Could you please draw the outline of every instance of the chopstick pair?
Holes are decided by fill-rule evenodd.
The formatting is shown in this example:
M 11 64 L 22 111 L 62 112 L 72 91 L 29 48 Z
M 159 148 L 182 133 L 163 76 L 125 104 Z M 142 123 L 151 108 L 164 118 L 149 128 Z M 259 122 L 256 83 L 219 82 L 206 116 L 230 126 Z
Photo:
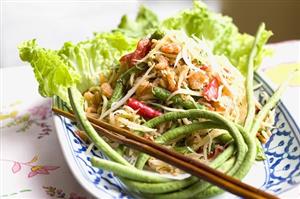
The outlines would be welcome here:
M 156 143 L 138 136 L 131 132 L 127 130 L 114 126 L 110 124 L 94 118 L 87 116 L 88 119 L 97 132 L 112 140 L 129 147 L 143 152 L 172 165 L 184 171 L 200 178 L 234 194 L 246 198 L 267 198 L 274 199 L 278 197 L 263 191 L 225 174 L 206 165 L 194 159 L 185 156 L 176 152 L 170 150 L 163 146 L 156 144 Z M 72 120 L 76 119 L 75 115 L 60 109 L 53 107 L 52 109 L 56 114 L 61 115 L 68 118 Z

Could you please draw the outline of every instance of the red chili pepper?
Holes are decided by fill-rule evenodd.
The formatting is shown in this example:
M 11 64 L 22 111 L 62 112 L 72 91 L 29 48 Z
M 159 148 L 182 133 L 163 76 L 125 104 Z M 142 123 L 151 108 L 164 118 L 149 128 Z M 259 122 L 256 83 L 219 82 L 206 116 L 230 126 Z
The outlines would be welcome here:
M 151 49 L 152 42 L 148 39 L 141 39 L 138 43 L 135 51 L 131 53 L 125 55 L 121 57 L 120 61 L 121 65 L 125 65 L 132 66 L 137 62 L 135 61 L 141 59 L 146 56 Z
M 137 100 L 133 98 L 129 98 L 127 102 L 127 105 L 133 109 L 136 110 L 138 110 L 138 114 L 145 118 L 150 119 L 161 115 L 162 113 L 159 111 L 152 108 Z
M 209 68 L 208 67 L 207 65 L 203 65 L 199 67 L 201 68 L 200 69 L 205 71 Z
M 204 96 L 206 100 L 210 101 L 212 100 L 216 100 L 218 97 L 218 93 L 219 83 L 217 79 L 218 78 L 213 78 L 211 82 L 210 82 L 204 87 L 203 92 L 203 96 Z

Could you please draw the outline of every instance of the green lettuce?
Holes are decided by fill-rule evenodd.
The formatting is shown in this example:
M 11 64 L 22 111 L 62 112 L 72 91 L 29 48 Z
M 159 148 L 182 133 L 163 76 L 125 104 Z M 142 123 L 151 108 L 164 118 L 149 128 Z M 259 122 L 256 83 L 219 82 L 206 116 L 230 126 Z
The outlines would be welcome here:
M 80 84 L 76 85 L 81 92 L 86 90 L 92 86 L 98 84 L 99 74 L 103 74 L 107 76 L 111 70 L 113 68 L 118 66 L 119 59 L 122 55 L 131 51 L 135 48 L 137 40 L 127 37 L 119 32 L 112 33 L 103 33 L 95 34 L 95 37 L 91 40 L 81 42 L 77 44 L 73 44 L 67 41 L 59 52 L 59 56 L 60 56 L 71 66 L 75 69 L 77 73 L 80 77 Z
M 51 97 L 56 95 L 69 104 L 67 89 L 70 87 L 76 87 L 81 93 L 92 86 L 98 84 L 99 76 L 100 73 L 107 75 L 111 69 L 113 67 L 117 66 L 120 56 L 133 50 L 135 47 L 137 40 L 132 38 L 129 38 L 119 32 L 115 32 L 113 33 L 105 33 L 95 34 L 93 39 L 74 44 L 70 42 L 66 42 L 60 50 L 53 50 L 42 48 L 37 45 L 36 40 L 32 40 L 24 42 L 19 46 L 19 55 L 22 60 L 30 63 L 33 69 L 36 78 L 39 84 L 39 93 L 45 97 Z
M 136 38 L 140 38 L 152 33 L 156 31 L 159 26 L 159 21 L 157 15 L 149 9 L 143 6 L 141 6 L 134 21 L 129 19 L 127 15 L 124 15 L 121 19 L 121 21 L 117 29 L 113 31 L 118 31 L 130 37 Z
M 66 102 L 69 102 L 68 98 L 67 89 L 68 88 L 75 85 L 80 83 L 80 77 L 73 67 L 67 63 L 59 56 L 57 51 L 41 48 L 37 46 L 36 40 L 31 40 L 22 43 L 19 47 L 19 53 L 22 60 L 30 63 L 34 71 L 35 77 L 39 84 L 39 92 L 42 96 L 47 97 L 51 97 L 56 95 Z
M 168 29 L 181 29 L 185 31 L 188 35 L 194 35 L 201 38 L 203 37 L 211 42 L 215 54 L 223 54 L 228 57 L 232 64 L 235 66 L 244 74 L 247 70 L 247 60 L 251 50 L 254 39 L 254 37 L 248 34 L 243 34 L 239 33 L 238 28 L 235 26 L 230 17 L 209 11 L 205 4 L 198 2 L 194 2 L 194 9 L 185 10 L 178 14 L 172 17 L 168 18 L 161 22 L 161 27 Z M 270 31 L 264 30 L 260 39 L 258 43 L 258 50 L 257 54 L 255 58 L 255 69 L 259 66 L 263 58 L 271 52 L 264 47 L 264 46 L 269 38 L 273 33 Z

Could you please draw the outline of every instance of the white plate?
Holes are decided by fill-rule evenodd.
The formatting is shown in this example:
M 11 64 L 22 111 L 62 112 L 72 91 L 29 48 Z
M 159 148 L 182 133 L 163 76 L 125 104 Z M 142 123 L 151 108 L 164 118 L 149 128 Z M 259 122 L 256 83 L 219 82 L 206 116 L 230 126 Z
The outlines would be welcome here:
M 279 127 L 272 131 L 272 136 L 264 146 L 265 153 L 267 157 L 266 161 L 256 162 L 248 174 L 243 181 L 261 189 L 265 190 L 274 194 L 278 195 L 291 189 L 297 186 L 300 181 L 300 142 L 299 138 L 300 132 L 299 128 L 284 105 L 280 102 L 276 108 L 275 125 Z M 72 172 L 82 186 L 88 191 L 96 197 L 107 198 L 134 198 L 113 174 L 91 166 L 90 158 L 85 152 L 88 146 L 75 134 L 76 128 L 74 124 L 64 117 L 54 115 L 54 119 L 59 139 L 63 152 Z M 263 94 L 265 91 L 269 96 L 274 92 L 271 88 L 260 75 L 255 75 L 255 81 L 263 85 L 254 92 L 263 104 Z M 93 149 L 91 154 L 104 158 L 102 152 Z M 221 198 L 227 197 L 232 198 L 232 194 L 226 193 L 219 196 Z

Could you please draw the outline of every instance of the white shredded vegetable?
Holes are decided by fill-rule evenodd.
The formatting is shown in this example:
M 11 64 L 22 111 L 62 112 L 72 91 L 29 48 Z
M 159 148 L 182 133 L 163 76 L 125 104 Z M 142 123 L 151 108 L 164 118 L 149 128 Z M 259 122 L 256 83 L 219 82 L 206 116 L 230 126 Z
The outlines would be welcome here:
M 205 161 L 209 160 L 208 159 L 208 143 L 205 143 L 203 146 L 203 156 Z
M 200 148 L 200 147 L 206 145 L 204 144 L 208 144 L 211 139 L 215 139 L 214 138 L 219 136 L 225 133 L 227 131 L 221 130 L 213 130 L 211 131 L 197 143 L 195 143 L 195 147 L 194 149 L 196 150 Z
M 185 125 L 191 124 L 192 122 L 186 118 L 183 118 L 182 121 Z
M 85 153 L 87 155 L 89 155 L 90 154 L 92 149 L 94 145 L 94 143 L 91 143 L 88 147 Z
M 106 96 L 102 95 L 103 102 L 101 111 L 100 118 L 102 118 L 102 116 L 106 110 L 107 109 L 108 101 L 108 100 Z
M 201 94 L 199 92 L 188 89 L 179 89 L 175 91 L 167 98 L 167 102 L 168 101 L 173 97 L 178 94 L 184 94 L 188 95 L 201 97 Z
M 158 53 L 160 48 L 165 44 L 166 44 L 166 42 L 169 38 L 169 36 L 167 35 L 165 36 L 160 40 L 157 43 L 153 49 L 144 57 L 140 60 L 137 60 L 138 63 L 145 62 L 146 62 L 147 59 L 157 53 Z
M 130 86 L 133 86 L 135 73 L 132 73 L 130 76 L 129 82 Z
M 181 58 L 182 60 L 182 52 L 180 51 L 177 55 L 175 60 L 174 67 L 176 67 L 180 60 Z
M 123 124 L 130 129 L 135 131 L 139 131 L 147 133 L 151 133 L 156 131 L 156 129 L 153 129 L 139 124 L 132 122 L 127 119 L 120 117 L 119 116 L 117 120 L 121 123 Z
M 211 151 L 211 148 L 213 139 L 210 134 L 209 132 L 208 134 L 209 138 L 208 147 L 208 153 L 212 152 Z
M 195 71 L 197 72 L 201 70 L 193 64 L 192 63 L 188 54 L 188 50 L 185 45 L 184 47 L 183 45 L 182 52 L 181 50 L 182 57 L 185 62 L 190 69 Z
M 180 73 L 178 77 L 177 85 L 177 89 L 180 89 L 183 82 L 187 77 L 189 70 L 187 67 L 183 67 L 182 65 L 183 68 Z
M 253 90 L 255 90 L 259 89 L 262 85 L 261 83 L 257 84 L 253 87 Z

